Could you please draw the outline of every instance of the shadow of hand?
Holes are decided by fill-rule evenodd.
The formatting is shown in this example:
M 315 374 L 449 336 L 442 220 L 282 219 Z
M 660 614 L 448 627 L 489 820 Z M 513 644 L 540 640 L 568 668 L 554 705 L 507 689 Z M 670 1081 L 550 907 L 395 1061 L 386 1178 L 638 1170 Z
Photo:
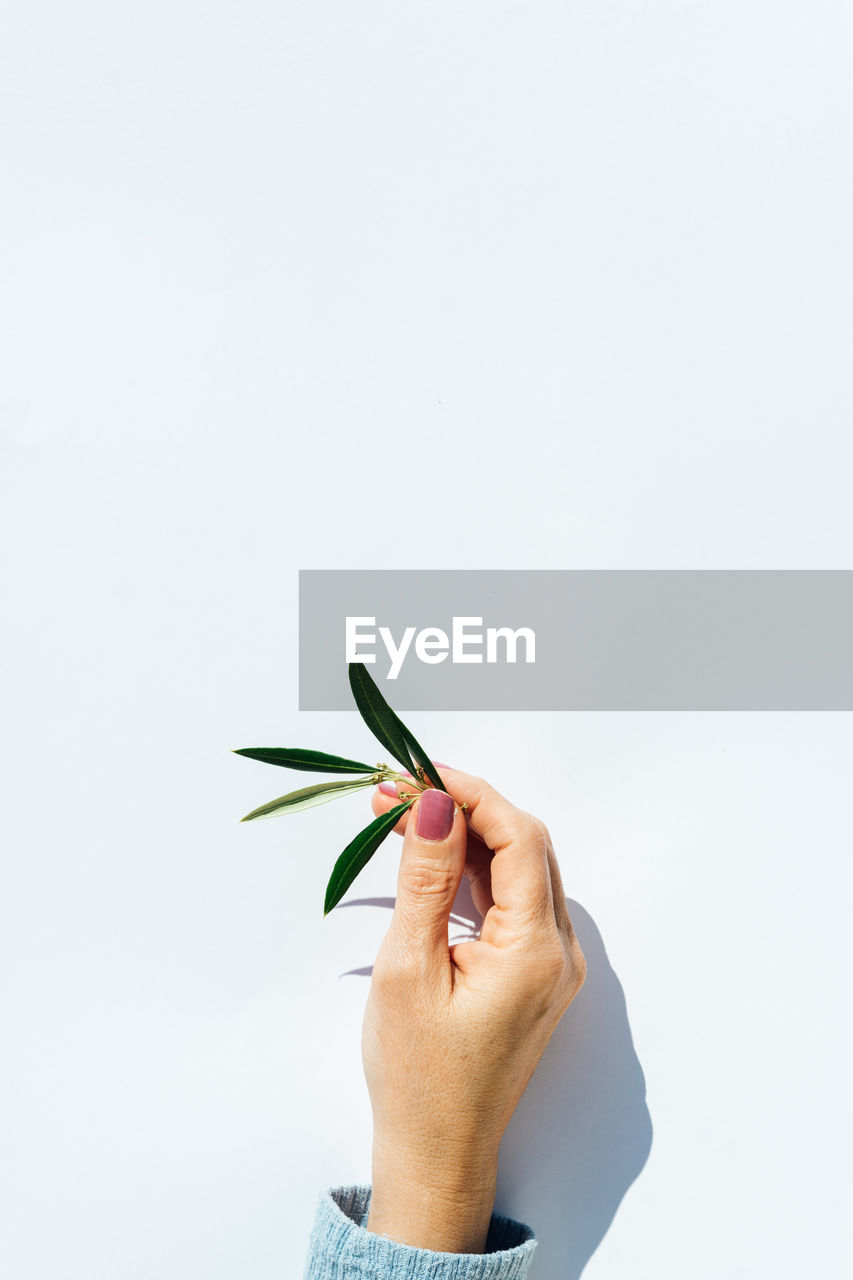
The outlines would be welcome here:
M 570 917 L 588 964 L 585 984 L 561 1020 L 509 1124 L 501 1146 L 496 1211 L 530 1224 L 539 1241 L 533 1269 L 537 1280 L 578 1280 L 608 1229 L 627 1190 L 643 1169 L 652 1145 L 652 1124 L 645 1097 L 645 1079 L 633 1045 L 622 986 L 609 962 L 601 936 L 590 914 L 577 901 L 567 899 Z M 477 916 L 466 880 L 462 881 L 451 918 L 451 939 L 477 936 Z M 341 907 L 372 906 L 394 909 L 394 898 L 351 899 Z M 371 976 L 372 965 L 350 970 L 344 976 Z
M 623 990 L 609 962 L 600 933 L 590 915 L 575 900 L 567 899 L 570 916 L 588 963 L 586 983 L 562 1019 L 508 1127 L 501 1148 L 496 1210 L 529 1223 L 539 1239 L 533 1271 L 538 1280 L 577 1280 L 606 1233 L 624 1195 L 643 1168 L 652 1146 L 652 1125 L 645 1098 L 645 1079 L 633 1045 Z

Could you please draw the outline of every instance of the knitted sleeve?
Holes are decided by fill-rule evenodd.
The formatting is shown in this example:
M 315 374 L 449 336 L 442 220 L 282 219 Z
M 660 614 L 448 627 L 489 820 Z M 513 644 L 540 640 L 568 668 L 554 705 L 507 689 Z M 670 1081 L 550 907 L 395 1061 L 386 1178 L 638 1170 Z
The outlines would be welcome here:
M 311 1237 L 304 1280 L 522 1280 L 528 1273 L 535 1247 L 535 1238 L 529 1227 L 498 1215 L 492 1215 L 485 1254 L 453 1254 L 426 1250 L 405 1245 L 365 1229 L 371 1193 L 369 1186 L 345 1186 L 331 1189 L 321 1197 Z

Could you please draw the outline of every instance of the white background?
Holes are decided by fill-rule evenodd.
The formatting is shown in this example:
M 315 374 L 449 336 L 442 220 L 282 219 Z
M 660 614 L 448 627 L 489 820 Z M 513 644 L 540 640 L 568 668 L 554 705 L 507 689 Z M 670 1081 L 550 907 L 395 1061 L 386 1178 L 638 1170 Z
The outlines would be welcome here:
M 298 743 L 360 756 L 371 747 L 356 715 L 296 711 L 296 576 L 299 568 L 851 568 L 851 29 L 844 0 L 626 3 L 234 3 L 13 3 L 3 6 L 0 45 L 2 596 L 2 1110 L 0 1263 L 14 1280 L 297 1280 L 320 1187 L 369 1178 L 369 1111 L 358 1039 L 367 978 L 340 974 L 370 965 L 388 920 L 382 907 L 320 912 L 328 868 L 366 811 L 359 799 L 255 827 L 236 818 L 276 792 L 279 774 L 228 754 L 237 745 Z M 849 944 L 853 715 L 453 715 L 417 714 L 413 728 L 437 757 L 483 774 L 550 825 L 596 973 L 562 1025 L 506 1136 L 498 1205 L 537 1230 L 536 1280 L 584 1280 L 845 1277 L 850 1267 Z M 393 894 L 397 846 L 388 843 L 359 882 L 360 897 Z

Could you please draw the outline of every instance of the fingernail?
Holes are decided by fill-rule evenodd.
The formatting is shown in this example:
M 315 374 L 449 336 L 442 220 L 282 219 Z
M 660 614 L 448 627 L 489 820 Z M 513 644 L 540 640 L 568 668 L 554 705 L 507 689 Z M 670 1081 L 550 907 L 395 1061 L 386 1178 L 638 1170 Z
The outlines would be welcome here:
M 416 833 L 419 838 L 431 841 L 444 841 L 452 829 L 455 804 L 453 798 L 446 792 L 435 789 L 429 789 L 422 794 L 417 804 Z
M 378 790 L 385 794 L 397 798 L 397 786 L 395 782 L 385 782 L 379 783 Z

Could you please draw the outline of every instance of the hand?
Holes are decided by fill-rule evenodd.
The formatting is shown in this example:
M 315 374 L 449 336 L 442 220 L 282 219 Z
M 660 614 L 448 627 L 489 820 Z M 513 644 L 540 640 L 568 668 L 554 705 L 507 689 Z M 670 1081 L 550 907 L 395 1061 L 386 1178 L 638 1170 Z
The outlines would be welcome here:
M 560 1018 L 583 983 L 586 965 L 568 916 L 560 874 L 548 832 L 542 822 L 514 806 L 483 780 L 452 769 L 439 769 L 449 794 L 427 789 L 397 826 L 404 834 L 395 910 L 374 967 L 363 1027 L 363 1061 L 374 1117 L 372 1193 L 367 1229 L 417 1247 L 455 1253 L 483 1253 L 494 1200 L 499 1146 L 506 1126 Z M 463 874 L 469 877 L 474 904 L 484 917 L 479 940 L 448 945 L 448 917 Z M 375 792 L 374 812 L 385 812 L 397 802 L 393 795 Z

